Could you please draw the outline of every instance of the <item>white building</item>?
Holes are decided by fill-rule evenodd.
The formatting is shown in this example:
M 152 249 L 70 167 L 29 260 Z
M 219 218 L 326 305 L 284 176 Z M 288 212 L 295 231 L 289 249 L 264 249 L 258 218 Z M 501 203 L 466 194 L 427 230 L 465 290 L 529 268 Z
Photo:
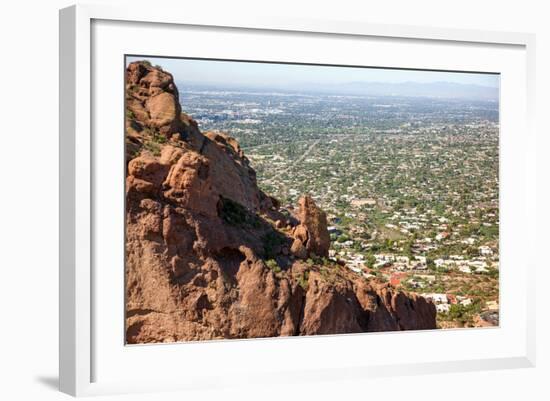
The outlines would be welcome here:
M 426 270 L 427 268 L 427 261 L 426 257 L 422 256 L 416 256 L 414 261 L 411 262 L 411 268 L 417 270 Z
M 471 274 L 472 272 L 470 266 L 463 264 L 458 267 L 459 271 L 460 271 L 464 273 Z
M 442 267 L 446 265 L 446 261 L 444 259 L 438 258 L 440 259 L 435 259 L 434 262 L 435 266 L 438 267 Z
M 436 307 L 436 311 L 439 313 L 447 313 L 450 311 L 450 307 L 452 307 L 448 304 L 437 304 Z
M 423 297 L 427 299 L 431 300 L 436 304 L 448 304 L 448 299 L 446 295 L 447 294 L 439 293 L 429 293 L 427 294 L 422 294 Z
M 479 250 L 480 255 L 485 256 L 492 256 L 494 253 L 492 249 L 490 247 L 486 246 L 481 246 L 478 248 Z
M 468 306 L 472 304 L 472 300 L 469 298 L 465 298 L 467 299 L 464 299 L 460 301 L 460 305 L 464 306 Z

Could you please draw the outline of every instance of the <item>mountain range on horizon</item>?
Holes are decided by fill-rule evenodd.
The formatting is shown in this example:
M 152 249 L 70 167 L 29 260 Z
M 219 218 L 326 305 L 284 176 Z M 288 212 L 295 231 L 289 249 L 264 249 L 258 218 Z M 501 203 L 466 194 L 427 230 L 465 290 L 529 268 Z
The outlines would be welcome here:
M 402 82 L 352 82 L 341 84 L 321 84 L 311 83 L 274 85 L 267 83 L 263 85 L 258 84 L 222 83 L 195 83 L 179 81 L 177 86 L 189 88 L 223 89 L 228 90 L 270 91 L 288 93 L 307 93 L 333 95 L 368 96 L 409 97 L 452 99 L 499 102 L 499 88 L 472 84 L 464 84 L 445 81 L 429 82 L 416 82 L 412 81 Z

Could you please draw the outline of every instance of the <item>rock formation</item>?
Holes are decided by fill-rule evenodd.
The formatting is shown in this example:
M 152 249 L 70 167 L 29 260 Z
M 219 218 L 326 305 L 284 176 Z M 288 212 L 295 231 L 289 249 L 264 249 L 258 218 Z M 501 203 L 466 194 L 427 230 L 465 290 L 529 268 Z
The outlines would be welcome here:
M 126 74 L 126 149 L 127 167 L 126 190 L 126 339 L 128 343 L 166 342 L 228 338 L 246 338 L 435 328 L 435 306 L 423 298 L 406 294 L 374 280 L 368 280 L 326 258 L 330 244 L 325 214 L 308 195 L 300 199 L 298 211 L 294 217 L 282 211 L 277 200 L 263 193 L 257 186 L 255 173 L 236 140 L 221 132 L 201 132 L 193 119 L 181 112 L 177 89 L 170 74 L 145 62 L 135 62 L 128 66 Z
M 330 239 L 327 228 L 327 221 L 325 212 L 318 208 L 313 200 L 310 196 L 305 196 L 299 199 L 299 209 L 297 218 L 300 224 L 296 226 L 293 233 L 294 239 L 292 246 L 292 251 L 297 257 L 304 258 L 308 256 L 315 256 L 328 257 L 328 253 L 330 245 Z

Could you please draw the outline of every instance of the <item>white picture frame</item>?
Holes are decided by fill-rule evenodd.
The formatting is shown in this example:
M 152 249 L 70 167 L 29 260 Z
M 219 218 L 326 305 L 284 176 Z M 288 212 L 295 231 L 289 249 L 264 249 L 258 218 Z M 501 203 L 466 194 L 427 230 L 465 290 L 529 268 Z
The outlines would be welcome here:
M 499 329 L 446 331 L 445 342 L 494 344 L 494 348 L 465 350 L 458 345 L 458 353 L 464 353 L 464 358 L 440 354 L 421 359 L 413 353 L 384 361 L 373 355 L 373 361 L 363 361 L 341 355 L 342 336 L 322 336 L 318 338 L 267 339 L 195 344 L 157 345 L 127 349 L 111 332 L 97 331 L 97 326 L 105 327 L 103 306 L 111 301 L 112 309 L 122 317 L 123 306 L 109 288 L 103 286 L 105 276 L 94 271 L 103 256 L 96 254 L 95 235 L 105 225 L 96 219 L 103 213 L 96 194 L 101 192 L 97 158 L 104 150 L 94 138 L 94 127 L 101 126 L 102 112 L 95 102 L 103 92 L 94 92 L 94 85 L 104 79 L 112 83 L 115 91 L 123 92 L 123 84 L 101 69 L 96 56 L 107 47 L 105 38 L 109 38 L 111 55 L 123 55 L 117 44 L 126 41 L 123 30 L 137 34 L 148 27 L 160 37 L 170 30 L 191 29 L 197 38 L 214 32 L 240 35 L 245 41 L 248 36 L 261 33 L 266 41 L 275 40 L 277 35 L 304 37 L 308 40 L 383 40 L 387 44 L 400 41 L 437 46 L 443 59 L 449 54 L 447 46 L 454 46 L 452 51 L 479 50 L 480 60 L 467 60 L 471 65 L 483 63 L 481 53 L 496 48 L 494 61 L 509 64 L 509 81 L 500 95 L 504 105 L 501 112 L 519 108 L 506 124 L 516 129 L 517 138 L 504 128 L 503 159 L 501 163 L 501 176 L 505 181 L 501 195 L 510 213 L 502 213 L 501 240 L 508 244 L 515 243 L 514 229 L 535 231 L 535 170 L 536 140 L 533 125 L 535 75 L 534 70 L 535 38 L 532 34 L 370 24 L 356 21 L 295 20 L 291 18 L 244 16 L 238 20 L 213 13 L 207 16 L 170 9 L 113 8 L 108 6 L 80 5 L 60 10 L 60 390 L 74 396 L 145 391 L 205 389 L 213 386 L 246 385 L 247 381 L 269 383 L 276 375 L 278 385 L 297 380 L 320 380 L 344 378 L 360 379 L 379 376 L 510 368 L 535 366 L 535 350 L 534 284 L 535 254 L 528 244 L 520 243 L 528 252 L 517 270 L 511 269 L 501 285 L 501 302 L 511 297 L 512 280 L 516 285 L 508 310 L 503 306 L 504 322 Z M 274 368 L 257 363 L 251 368 L 235 367 L 248 374 L 248 379 L 239 381 L 215 373 L 203 374 L 200 369 L 188 369 L 184 378 L 151 374 L 150 380 L 142 378 L 129 379 L 117 374 L 124 362 L 128 366 L 138 363 L 156 367 L 174 357 L 169 347 L 177 347 L 176 355 L 188 355 L 187 365 L 199 364 L 198 355 L 209 358 L 242 358 L 248 365 L 255 362 L 254 355 L 272 355 Z M 345 341 L 357 346 L 390 338 L 398 345 L 412 338 L 421 342 L 437 342 L 437 332 L 417 333 L 388 333 L 348 336 Z M 325 350 L 327 363 L 313 359 L 286 370 L 277 365 L 276 355 L 288 352 L 301 352 L 313 356 L 320 345 Z M 520 261 L 517 246 L 503 253 L 502 261 Z M 159 53 L 178 56 L 175 44 L 165 44 Z M 134 45 L 123 53 L 150 54 L 144 39 L 142 51 Z M 405 53 L 392 55 L 386 62 L 399 64 Z M 123 259 L 113 258 L 111 263 L 123 270 Z M 115 352 L 106 346 L 107 341 L 122 348 Z M 94 293 L 102 291 L 102 304 L 98 305 Z M 124 115 L 120 113 L 114 117 L 114 127 Z M 429 61 L 414 61 L 419 68 Z M 453 69 L 471 70 L 465 65 Z M 506 102 L 515 93 L 518 99 Z M 224 58 L 236 51 L 228 49 Z

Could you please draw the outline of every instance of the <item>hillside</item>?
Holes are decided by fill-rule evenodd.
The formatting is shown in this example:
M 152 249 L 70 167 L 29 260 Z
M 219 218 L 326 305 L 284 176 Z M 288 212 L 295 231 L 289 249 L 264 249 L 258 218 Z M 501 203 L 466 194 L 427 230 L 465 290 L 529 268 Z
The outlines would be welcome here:
M 143 343 L 236 338 L 245 338 L 400 330 L 430 329 L 436 327 L 434 305 L 421 297 L 396 290 L 389 285 L 362 277 L 341 264 L 328 259 L 329 239 L 325 214 L 308 195 L 303 195 L 294 211 L 282 208 L 278 201 L 258 189 L 255 172 L 235 139 L 222 132 L 201 132 L 196 122 L 182 111 L 172 75 L 145 62 L 133 62 L 126 71 L 126 313 L 127 343 Z

